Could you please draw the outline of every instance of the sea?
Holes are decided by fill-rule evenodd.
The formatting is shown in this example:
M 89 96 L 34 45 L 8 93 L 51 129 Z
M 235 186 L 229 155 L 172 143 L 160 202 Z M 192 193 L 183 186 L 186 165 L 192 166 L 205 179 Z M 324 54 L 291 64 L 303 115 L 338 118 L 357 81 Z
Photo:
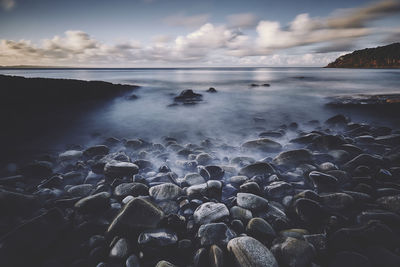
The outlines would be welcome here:
M 98 138 L 115 137 L 121 139 L 141 138 L 145 140 L 156 141 L 166 136 L 178 137 L 188 142 L 199 142 L 206 139 L 217 139 L 229 144 L 236 145 L 248 139 L 254 138 L 262 131 L 276 129 L 283 125 L 288 125 L 293 122 L 299 124 L 299 130 L 306 130 L 311 120 L 323 121 L 336 114 L 341 113 L 360 123 L 371 123 L 382 126 L 400 127 L 400 114 L 378 112 L 372 109 L 362 110 L 330 108 L 326 104 L 331 97 L 347 95 L 400 93 L 400 70 L 386 69 L 342 69 L 308 68 L 140 68 L 118 69 L 1 69 L 0 74 L 29 77 L 60 78 L 87 80 L 98 80 L 126 84 L 138 85 L 141 87 L 131 92 L 138 98 L 118 97 L 96 107 L 49 134 L 35 137 L 28 143 L 33 146 L 44 146 L 53 147 L 68 144 L 80 144 L 85 146 L 98 142 Z M 200 104 L 171 106 L 174 97 L 187 88 L 203 95 L 203 100 Z M 210 87 L 216 88 L 217 93 L 206 93 Z M 262 86 L 251 86 L 255 84 Z

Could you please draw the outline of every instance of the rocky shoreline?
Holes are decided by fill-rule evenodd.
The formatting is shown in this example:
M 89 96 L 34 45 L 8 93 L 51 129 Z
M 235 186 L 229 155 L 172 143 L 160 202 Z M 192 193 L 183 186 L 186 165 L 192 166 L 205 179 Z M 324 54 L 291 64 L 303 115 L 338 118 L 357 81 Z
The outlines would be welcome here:
M 78 145 L 65 151 L 38 156 L 27 164 L 14 163 L 0 179 L 0 266 L 17 266 L 214 266 L 400 266 L 400 130 L 353 122 L 340 114 L 324 122 L 312 121 L 307 125 L 314 130 L 308 130 L 295 123 L 259 133 L 260 139 L 243 141 L 239 147 L 211 138 L 188 144 L 174 137 L 165 137 L 159 142 L 140 139 L 119 140 L 111 137 L 93 146 L 87 147 Z M 289 142 L 283 142 L 282 136 L 292 137 Z
M 128 95 L 139 88 L 140 86 L 124 84 L 117 84 L 101 81 L 88 81 L 68 79 L 32 78 L 26 78 L 18 76 L 0 75 L 0 120 L 3 124 L 0 141 L 0 146 L 10 154 L 18 143 L 27 138 L 26 132 L 30 132 L 30 136 L 54 135 L 58 133 L 50 133 L 55 129 L 61 131 L 66 127 L 70 127 L 76 119 L 86 112 L 91 111 L 95 107 L 101 106 L 113 99 L 120 96 Z

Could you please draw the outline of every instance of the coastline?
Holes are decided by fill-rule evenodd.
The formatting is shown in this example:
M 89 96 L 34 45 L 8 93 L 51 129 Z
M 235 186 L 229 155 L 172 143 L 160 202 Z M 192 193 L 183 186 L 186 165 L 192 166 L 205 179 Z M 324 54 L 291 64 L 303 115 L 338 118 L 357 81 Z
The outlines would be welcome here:
M 203 262 L 206 267 L 214 264 L 215 259 L 223 260 L 228 267 L 236 263 L 251 266 L 267 262 L 284 265 L 287 260 L 323 266 L 352 257 L 365 264 L 376 258 L 388 266 L 396 266 L 400 261 L 393 248 L 399 246 L 398 214 L 400 210 L 400 129 L 385 127 L 353 121 L 341 114 L 324 121 L 284 122 L 277 128 L 264 128 L 265 119 L 257 118 L 254 126 L 238 145 L 219 138 L 199 138 L 191 143 L 178 136 L 165 136 L 160 140 L 153 140 L 146 136 L 116 138 L 112 136 L 93 137 L 93 142 L 81 144 L 63 144 L 65 148 L 32 154 L 20 150 L 12 162 L 8 150 L 3 150 L 3 157 L 8 159 L 7 165 L 0 174 L 0 210 L 8 219 L 0 223 L 0 266 L 20 266 L 26 264 L 55 266 L 113 264 L 122 265 L 128 262 L 140 263 L 144 266 L 154 266 L 162 259 L 182 267 Z M 94 81 L 86 95 L 81 91 L 93 82 L 75 81 L 81 86 L 67 96 L 62 95 L 72 80 L 35 79 L 16 78 L 26 85 L 43 81 L 50 87 L 35 95 L 27 86 L 3 100 L 4 117 L 9 116 L 10 108 L 20 115 L 9 117 L 11 138 L 35 138 L 34 127 L 51 127 L 56 134 L 63 127 L 72 127 L 73 120 L 95 106 L 102 108 L 104 103 L 116 97 L 132 92 L 135 88 Z M 358 98 L 341 98 L 342 104 L 364 107 Z M 387 99 L 397 99 L 398 94 L 376 98 L 366 97 L 388 107 Z M 58 83 L 62 84 L 58 93 L 48 92 Z M 201 96 L 190 90 L 180 95 Z M 99 86 L 103 86 L 104 93 L 95 96 Z M 193 105 L 180 110 L 185 113 Z M 21 101 L 21 96 L 33 96 Z M 41 124 L 33 118 L 40 116 Z M 353 247 L 363 251 L 352 252 Z M 11 93 L 15 85 L 7 88 Z M 290 243 L 291 251 L 285 250 Z

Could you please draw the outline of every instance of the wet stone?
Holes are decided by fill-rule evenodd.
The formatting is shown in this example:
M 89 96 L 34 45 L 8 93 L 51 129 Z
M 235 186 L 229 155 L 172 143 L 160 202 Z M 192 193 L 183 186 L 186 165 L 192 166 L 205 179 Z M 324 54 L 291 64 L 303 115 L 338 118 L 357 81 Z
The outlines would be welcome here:
M 244 167 L 239 171 L 239 175 L 248 176 L 246 177 L 251 178 L 254 176 L 260 175 L 261 176 L 268 176 L 274 173 L 275 172 L 273 168 L 270 164 L 263 162 L 256 162 L 256 163 L 248 165 Z
M 114 245 L 111 250 L 109 256 L 111 259 L 118 260 L 124 260 L 128 257 L 131 250 L 131 247 L 128 240 L 124 238 L 120 238 Z
M 297 150 L 291 150 L 283 152 L 282 152 L 277 156 L 273 159 L 273 162 L 278 165 L 289 165 L 287 166 L 299 165 L 303 163 L 308 163 L 312 162 L 312 155 L 310 151 L 305 149 L 299 149 Z
M 138 242 L 139 246 L 144 247 L 163 247 L 175 245 L 178 241 L 178 237 L 176 233 L 172 231 L 165 229 L 156 229 L 152 230 L 148 230 L 141 233 L 138 238 Z
M 244 143 L 241 147 L 244 151 L 248 151 L 257 153 L 268 152 L 266 153 L 272 152 L 276 152 L 282 149 L 282 145 L 277 142 L 274 141 L 267 138 L 263 138 L 259 139 L 250 141 Z
M 157 201 L 170 200 L 174 200 L 184 193 L 182 189 L 178 186 L 174 184 L 170 183 L 164 183 L 166 184 L 162 184 L 154 186 L 149 189 L 149 195 L 154 199 Z
M 318 192 L 329 192 L 336 191 L 338 186 L 338 180 L 333 176 L 323 173 L 315 171 L 312 171 L 309 175 L 309 176 Z
M 297 266 L 304 267 L 310 266 L 311 263 L 316 255 L 314 247 L 306 241 L 297 239 L 296 238 L 288 237 L 283 243 L 277 244 L 272 247 L 271 250 L 280 264 L 293 267 Z
M 225 174 L 225 172 L 221 167 L 212 165 L 210 165 L 200 169 L 200 175 L 206 179 L 207 180 L 219 180 L 223 178 Z
M 138 173 L 139 171 L 139 167 L 133 163 L 127 162 L 112 161 L 105 164 L 104 168 L 104 172 L 106 176 L 118 178 L 127 176 L 131 176 Z
M 75 208 L 75 209 L 81 213 L 101 213 L 108 209 L 110 206 L 110 197 L 111 195 L 107 192 L 102 192 L 83 198 L 74 204 Z
M 134 229 L 149 229 L 157 227 L 157 226 L 164 217 L 164 213 L 154 204 L 147 200 L 139 198 L 134 198 L 126 204 L 120 213 L 115 217 L 113 221 L 110 225 L 108 229 L 108 233 L 115 232 L 123 232 L 127 230 Z
M 229 216 L 229 211 L 227 207 L 223 204 L 219 203 L 208 202 L 201 205 L 195 210 L 194 215 L 194 219 L 197 224 L 204 224 L 217 221 L 220 220 L 225 217 Z
M 201 246 L 209 246 L 215 244 L 220 246 L 224 248 L 229 241 L 230 240 L 235 237 L 235 234 L 229 229 L 225 223 L 211 223 L 209 224 L 205 224 L 201 225 L 198 231 L 197 236 L 199 238 Z
M 243 222 L 248 222 L 253 216 L 251 211 L 240 207 L 238 206 L 233 206 L 230 210 L 230 215 L 232 219 L 238 219 L 242 221 Z
M 114 195 L 118 198 L 122 199 L 130 195 L 131 196 L 135 197 L 148 195 L 148 187 L 145 185 L 141 183 L 122 183 L 115 187 L 114 191 Z
M 237 196 L 237 202 L 238 206 L 252 211 L 267 210 L 269 206 L 268 200 L 256 195 L 248 193 L 238 193 Z
M 103 145 L 98 145 L 90 147 L 83 151 L 83 155 L 87 157 L 90 157 L 106 155 L 108 154 L 110 150 L 107 146 Z
M 244 267 L 263 267 L 267 266 L 272 267 L 278 267 L 278 264 L 273 254 L 262 243 L 251 237 L 238 237 L 229 241 L 227 246 L 227 250 L 231 253 L 233 259 L 237 266 Z
M 266 241 L 270 242 L 276 237 L 276 233 L 272 227 L 268 222 L 261 218 L 252 218 L 248 223 L 246 227 L 246 232 L 248 235 L 253 237 L 261 241 Z

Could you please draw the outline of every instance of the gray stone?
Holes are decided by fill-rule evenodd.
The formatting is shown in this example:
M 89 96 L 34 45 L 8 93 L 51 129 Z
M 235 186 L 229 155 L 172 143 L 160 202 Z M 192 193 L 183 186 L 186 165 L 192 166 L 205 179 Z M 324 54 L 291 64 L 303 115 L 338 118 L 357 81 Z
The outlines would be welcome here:
M 229 211 L 227 207 L 224 204 L 220 203 L 206 202 L 208 203 L 204 203 L 198 207 L 197 208 L 194 213 L 194 219 L 197 224 L 204 224 L 214 222 L 219 220 L 225 217 L 229 216 Z
M 141 183 L 122 183 L 115 187 L 114 191 L 114 195 L 120 199 L 124 198 L 129 195 L 134 196 L 132 197 L 143 196 L 148 195 L 149 190 L 147 186 Z
M 258 139 L 245 142 L 241 147 L 244 151 L 248 151 L 258 153 L 267 152 L 265 153 L 276 152 L 282 149 L 282 147 L 280 143 L 274 141 L 267 138 L 260 138 L 262 139 Z
M 243 175 L 248 177 L 251 178 L 254 176 L 260 175 L 263 176 L 268 176 L 274 173 L 275 171 L 271 165 L 267 163 L 263 162 L 256 162 L 256 163 L 248 165 L 243 168 L 239 171 L 239 175 Z
M 205 224 L 201 225 L 198 231 L 197 237 L 199 238 L 201 246 L 209 246 L 215 244 L 220 246 L 225 247 L 226 245 L 229 241 L 230 240 L 235 237 L 235 234 L 229 229 L 225 223 L 212 223 L 208 224 Z
M 276 236 L 276 233 L 272 227 L 268 222 L 261 218 L 252 218 L 248 223 L 246 227 L 246 232 L 248 235 L 253 237 L 261 241 L 266 241 L 271 242 L 273 238 L 277 237 Z
M 154 199 L 157 201 L 170 200 L 174 200 L 185 193 L 184 192 L 179 186 L 171 183 L 165 183 L 158 185 L 154 186 L 149 189 L 149 195 Z
M 237 196 L 237 203 L 240 207 L 254 211 L 267 210 L 269 205 L 268 200 L 256 195 L 248 193 L 238 193 Z
M 120 213 L 118 214 L 110 225 L 107 231 L 109 233 L 118 233 L 123 232 L 127 230 L 134 229 L 149 229 L 157 227 L 159 223 L 163 219 L 164 215 L 161 209 L 154 204 L 147 200 L 140 198 L 134 198 L 126 204 Z
M 113 246 L 111 250 L 110 251 L 109 257 L 112 259 L 121 260 L 125 260 L 128 256 L 129 255 L 131 250 L 130 245 L 128 240 L 124 238 L 120 238 Z
M 251 211 L 238 206 L 233 206 L 230 210 L 230 214 L 232 219 L 238 219 L 245 223 L 249 221 L 253 216 Z
M 91 184 L 83 184 L 79 185 L 73 186 L 67 190 L 68 194 L 72 196 L 73 197 L 84 197 L 90 194 L 93 189 L 93 185 Z
M 306 241 L 290 237 L 287 237 L 283 243 L 277 244 L 272 247 L 271 250 L 275 256 L 279 263 L 282 263 L 282 265 L 293 267 L 306 267 L 310 266 L 312 262 L 316 255 L 314 247 Z
M 227 249 L 231 254 L 235 262 L 237 267 L 278 267 L 278 264 L 274 256 L 262 243 L 255 239 L 251 237 L 236 237 L 228 242 Z
M 305 149 L 299 149 L 295 150 L 291 150 L 282 152 L 276 156 L 273 160 L 274 163 L 278 165 L 285 165 L 292 166 L 299 165 L 304 163 L 308 163 L 312 162 L 312 155 L 310 151 Z
M 141 233 L 138 238 L 138 242 L 139 246 L 144 247 L 164 247 L 174 245 L 178 242 L 178 237 L 176 233 L 170 230 L 166 229 L 155 229 L 151 230 L 147 230 Z
M 75 209 L 81 213 L 101 213 L 108 209 L 110 206 L 110 197 L 111 195 L 107 192 L 102 192 L 83 198 L 74 204 Z
M 104 165 L 104 172 L 106 176 L 118 178 L 124 177 L 128 177 L 138 173 L 140 168 L 136 165 L 130 162 L 112 161 L 111 161 Z
M 185 183 L 190 186 L 195 185 L 201 184 L 206 182 L 205 180 L 200 174 L 196 173 L 189 173 L 185 175 L 184 180 Z

